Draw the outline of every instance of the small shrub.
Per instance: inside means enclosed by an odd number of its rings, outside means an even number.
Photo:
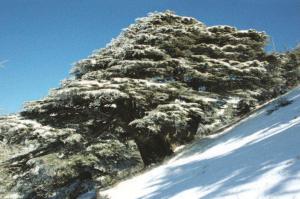
[[[269,115],[273,113],[273,112],[277,110],[281,107],[287,106],[288,105],[292,103],[293,101],[288,99],[284,97],[282,98],[280,98],[274,102],[275,104],[271,109],[267,110],[267,115]]]
[[[292,103],[292,100],[290,100],[284,97],[285,98],[281,98],[276,101],[276,106],[281,107],[287,106],[288,105]]]

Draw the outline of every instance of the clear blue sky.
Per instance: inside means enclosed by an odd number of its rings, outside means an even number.
[[[168,9],[173,10],[180,15],[192,16],[208,25],[229,24],[241,29],[253,28],[266,31],[273,38],[277,50],[281,51],[292,48],[300,41],[300,0],[105,0],[0,0],[0,115],[19,111],[25,101],[37,99],[47,95],[49,88],[58,87],[60,81],[68,76],[72,63],[87,56],[95,49],[101,48],[113,38],[117,36],[122,29],[133,23],[135,18],[145,16],[148,12],[161,11]]]

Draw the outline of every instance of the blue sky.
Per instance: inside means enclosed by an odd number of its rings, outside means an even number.
[[[101,0],[0,0],[0,115],[19,111],[25,101],[39,99],[48,94],[49,88],[58,87],[60,81],[68,76],[72,63],[86,57],[95,49],[104,47],[110,40],[118,35],[122,29],[133,23],[135,18],[144,16],[149,12],[170,9],[181,15],[192,16],[208,25],[226,24],[235,26],[240,29],[246,29],[253,28],[261,31],[265,31],[272,36],[277,50],[282,51],[293,48],[300,40],[300,0],[111,0],[107,1]]]

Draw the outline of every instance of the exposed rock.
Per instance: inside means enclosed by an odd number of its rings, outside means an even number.
[[[51,91],[48,96],[41,100],[27,103],[23,111],[19,115],[0,117],[0,148],[3,152],[0,156],[0,198],[94,198],[93,190],[111,185],[118,180],[143,169],[145,165],[156,163],[172,153],[175,147],[190,141],[196,137],[206,135],[227,124],[240,115],[246,113],[258,104],[278,95],[299,82],[299,72],[291,78],[287,70],[299,71],[299,56],[296,51],[285,54],[266,54],[263,49],[267,41],[267,34],[253,30],[240,30],[227,26],[208,27],[194,18],[178,16],[169,11],[162,13],[154,13],[145,18],[139,19],[106,47],[96,52],[86,59],[78,62],[71,71],[74,77],[64,81],[60,87]]]

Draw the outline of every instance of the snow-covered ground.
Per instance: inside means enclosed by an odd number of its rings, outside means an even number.
[[[254,114],[234,127],[216,136],[212,136],[203,140],[197,142],[187,147],[164,164],[133,178],[120,183],[114,187],[101,193],[113,199],[143,199],[150,198],[154,199],[169,198],[179,199],[212,198],[254,199],[259,198],[277,198],[300,199],[300,89],[298,88],[287,95],[289,99],[293,100],[293,103],[287,106],[279,108],[270,115],[266,115],[266,110],[272,108],[272,104]]]

